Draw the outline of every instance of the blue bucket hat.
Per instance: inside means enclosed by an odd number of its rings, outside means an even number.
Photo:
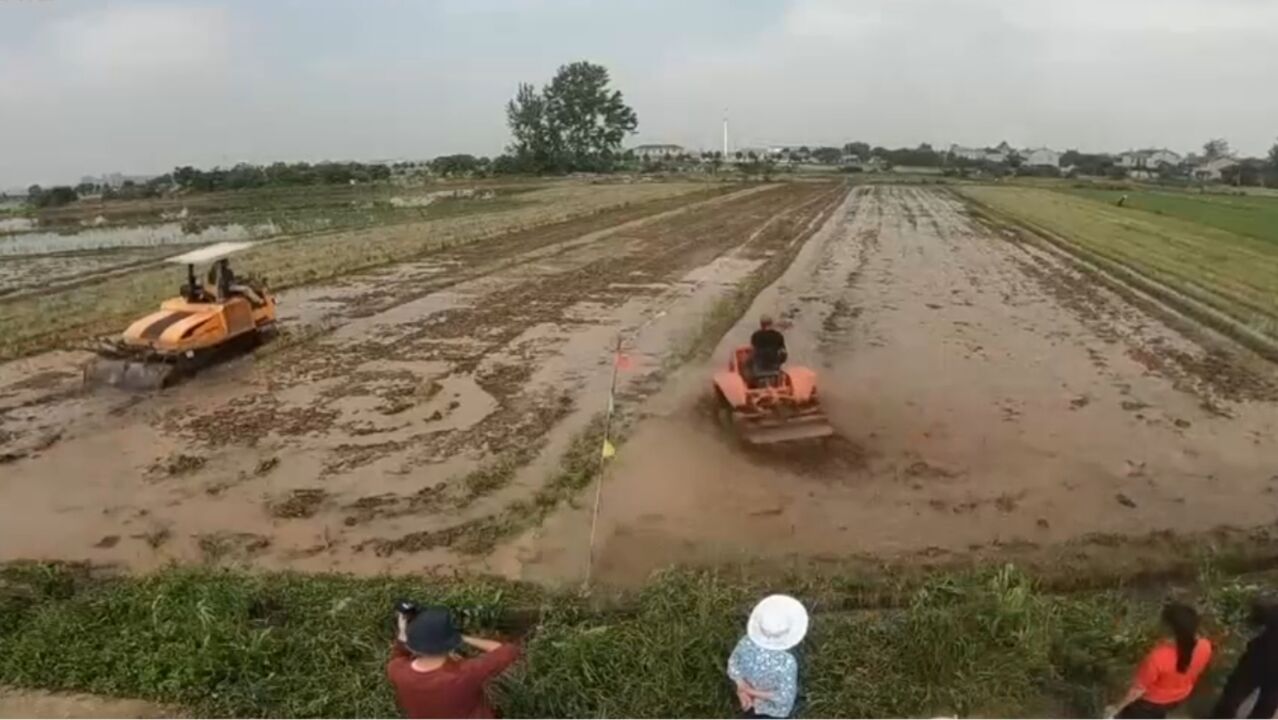
[[[406,631],[406,646],[411,652],[421,655],[444,655],[454,650],[462,644],[461,634],[450,612],[444,608],[435,607],[422,609],[408,625]]]

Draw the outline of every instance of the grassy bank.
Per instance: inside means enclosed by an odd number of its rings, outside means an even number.
[[[1009,567],[934,576],[900,591],[901,607],[861,612],[839,611],[842,588],[860,587],[862,578],[748,584],[708,572],[670,571],[636,594],[615,598],[606,611],[581,596],[548,594],[525,585],[461,578],[356,578],[181,569],[135,578],[96,578],[79,569],[13,565],[0,571],[0,683],[35,688],[96,692],[179,704],[198,714],[244,716],[387,716],[395,713],[382,670],[391,629],[388,609],[399,596],[449,604],[463,613],[470,631],[521,634],[527,646],[527,660],[500,688],[499,705],[507,716],[723,716],[733,714],[732,697],[721,670],[753,599],[781,588],[801,595],[815,615],[802,655],[802,714],[811,716],[1092,715],[1123,682],[1148,639],[1164,588],[1055,595],[1042,590],[1028,577]],[[1232,650],[1240,644],[1242,608],[1251,590],[1239,580],[1208,576],[1191,595],[1211,617],[1211,635]],[[1206,685],[1218,682],[1224,661]]]
[[[971,185],[960,188],[959,192],[983,205],[1038,230],[1046,231],[1097,257],[1148,278],[1228,316],[1250,330],[1268,336],[1278,336],[1278,243],[1230,232],[1208,225],[1050,190],[1026,188]]]
[[[1131,209],[1177,218],[1238,234],[1278,244],[1278,198],[1197,193],[1165,190],[1109,190],[1070,187],[1068,193],[1109,204],[1115,204],[1121,196],[1126,195],[1125,207]]]

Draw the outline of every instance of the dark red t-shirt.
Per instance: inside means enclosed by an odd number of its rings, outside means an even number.
[[[519,645],[505,643],[495,650],[470,659],[460,660],[451,659],[438,669],[421,673],[411,667],[413,657],[401,643],[395,642],[387,666],[387,675],[394,688],[398,706],[407,718],[494,718],[495,714],[484,693],[487,682],[515,662],[520,654]]]

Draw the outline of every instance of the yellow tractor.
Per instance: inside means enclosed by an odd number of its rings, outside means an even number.
[[[262,282],[235,279],[226,257],[254,245],[249,242],[222,242],[170,258],[166,262],[187,266],[187,282],[180,288],[179,296],[163,301],[159,310],[134,321],[121,335],[93,348],[99,355],[84,367],[85,384],[106,384],[132,390],[150,390],[166,387],[210,364],[250,350],[273,335],[276,329],[276,300]],[[206,285],[197,279],[196,266],[211,265]]]

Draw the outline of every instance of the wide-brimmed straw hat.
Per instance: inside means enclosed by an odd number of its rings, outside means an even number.
[[[771,650],[787,650],[799,644],[805,636],[808,629],[809,619],[808,614],[801,602],[790,596],[777,594],[769,596],[760,601],[752,611],[747,624],[747,634],[751,641],[763,648]]]

